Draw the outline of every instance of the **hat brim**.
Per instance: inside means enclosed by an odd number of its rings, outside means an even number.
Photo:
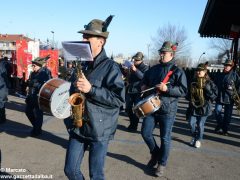
[[[79,33],[91,35],[98,36],[106,38],[108,37],[109,32],[104,32],[98,33],[93,31],[87,30],[82,30],[77,32]]]
[[[197,71],[204,71],[208,69],[202,68],[196,68]]]
[[[221,63],[225,66],[232,66],[234,64],[226,63]]]
[[[31,63],[40,67],[42,67],[42,64],[41,64],[37,62],[33,62]]]

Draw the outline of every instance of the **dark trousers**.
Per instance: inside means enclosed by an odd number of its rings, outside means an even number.
[[[221,128],[225,134],[228,131],[231,120],[232,113],[233,109],[233,104],[225,104],[224,107],[224,112],[222,117],[222,113],[223,105],[221,104],[216,104],[215,107],[215,115],[217,122],[217,128]]]
[[[27,101],[26,99],[26,106],[25,113],[28,118],[30,121],[33,127],[33,129],[36,133],[37,132],[41,131],[43,122],[43,111],[39,109],[39,107],[37,103],[37,100],[28,99]]]
[[[1,107],[3,108],[0,108],[0,123],[4,123],[6,120],[6,118],[5,107]]]
[[[129,102],[128,100],[126,107],[128,115],[130,122],[130,127],[134,129],[137,129],[138,124],[139,120],[139,119],[134,113],[132,109],[139,101],[140,97],[139,99],[139,94],[128,94],[129,98]]]
[[[84,154],[87,148],[89,147],[89,171],[90,179],[93,180],[104,180],[104,164],[108,146],[109,141],[86,142],[82,142],[76,138],[70,138],[67,151],[64,171],[69,180],[83,180],[85,179],[80,169],[80,168]]]

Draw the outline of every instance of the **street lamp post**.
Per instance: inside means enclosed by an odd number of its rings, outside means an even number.
[[[52,49],[54,49],[54,31],[52,31],[51,32],[53,35],[52,39],[53,37],[52,44]]]
[[[206,53],[204,51],[200,56],[198,61],[198,65],[200,62],[201,57]]]

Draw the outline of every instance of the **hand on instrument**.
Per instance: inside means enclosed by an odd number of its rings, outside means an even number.
[[[156,89],[161,92],[165,92],[169,89],[168,88],[166,84],[161,82],[161,83],[156,85]]]
[[[130,69],[132,69],[130,70],[136,72],[137,70],[136,66],[133,64]]]
[[[89,81],[88,81],[84,75],[84,73],[81,78],[80,78],[76,81],[76,85],[79,90],[84,93],[87,93],[91,90],[92,86]]]

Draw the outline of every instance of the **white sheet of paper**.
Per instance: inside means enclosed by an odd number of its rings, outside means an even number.
[[[63,43],[62,41],[63,53],[64,59],[66,59],[66,61],[93,61],[93,59],[91,51],[91,47],[89,42],[81,41],[64,41]]]
[[[127,67],[128,68],[130,68],[131,67],[133,63],[129,60],[125,60],[123,65]]]

